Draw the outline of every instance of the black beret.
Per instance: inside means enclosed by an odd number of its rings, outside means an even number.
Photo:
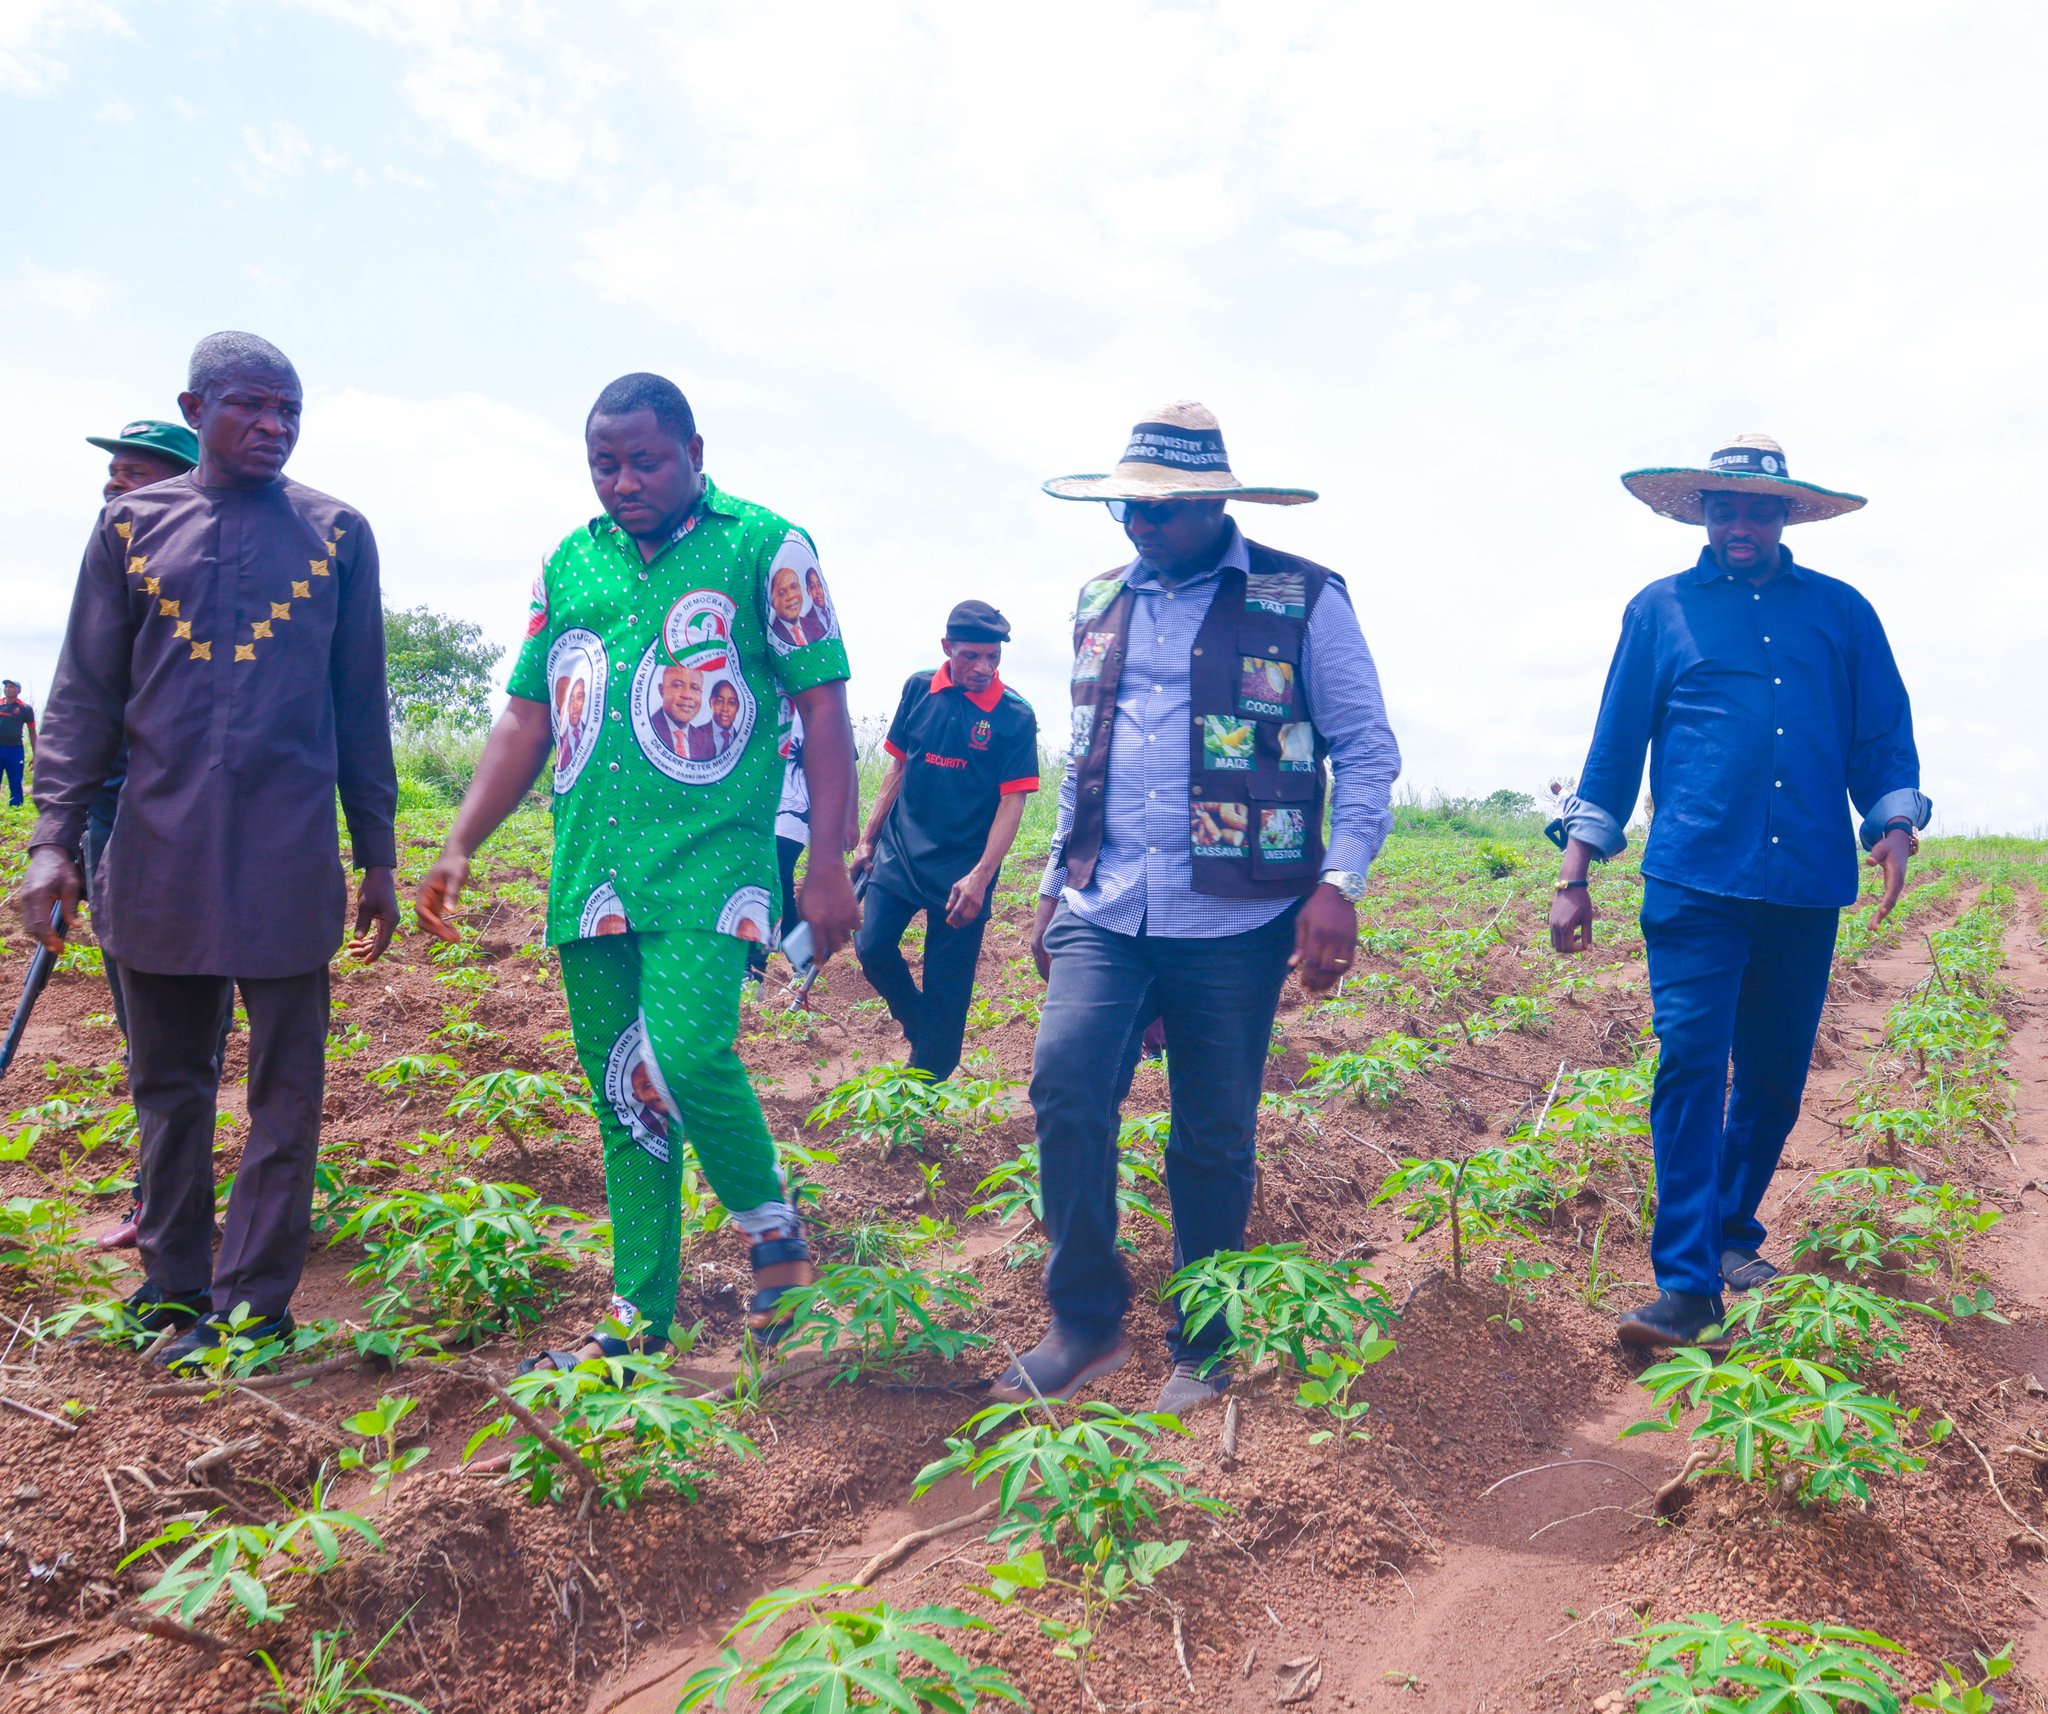
[[[956,604],[949,615],[945,636],[950,641],[985,643],[1004,643],[1010,638],[1010,624],[997,609],[985,602],[969,599]]]

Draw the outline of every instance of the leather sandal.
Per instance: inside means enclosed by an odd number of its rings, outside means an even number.
[[[607,1359],[636,1355],[655,1357],[665,1355],[673,1348],[669,1339],[646,1335],[624,1338],[595,1329],[584,1340],[583,1344],[597,1346],[602,1357]],[[548,1349],[519,1363],[517,1373],[523,1375],[545,1368],[566,1372],[591,1359],[576,1350]]]
[[[780,1308],[790,1294],[806,1289],[802,1283],[760,1287],[754,1291],[748,1306],[748,1332],[758,1346],[772,1350],[789,1331],[794,1322],[795,1310]],[[750,1242],[749,1263],[757,1276],[765,1268],[813,1260],[800,1223],[792,1230],[781,1232]]]

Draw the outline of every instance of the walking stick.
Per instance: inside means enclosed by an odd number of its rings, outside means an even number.
[[[4,1040],[0,1045],[0,1077],[4,1077],[14,1058],[36,1003],[46,987],[60,955],[39,942],[32,957],[22,993]],[[67,927],[61,901],[52,907],[50,928],[62,939]]]

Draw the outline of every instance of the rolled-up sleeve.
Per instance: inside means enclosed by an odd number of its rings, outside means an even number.
[[[1311,721],[1327,744],[1333,772],[1329,838],[1323,862],[1328,869],[1364,874],[1379,852],[1392,826],[1391,795],[1401,764],[1398,745],[1387,718],[1376,667],[1342,580],[1333,576],[1314,608],[1303,640],[1302,673]]]
[[[1658,702],[1656,649],[1648,620],[1639,602],[1632,602],[1624,615],[1622,628],[1603,691],[1594,732],[1577,790],[1548,831],[1559,845],[1577,837],[1606,859],[1626,847],[1625,826],[1639,795]]]
[[[31,846],[54,846],[76,855],[93,805],[117,765],[130,686],[134,623],[120,542],[110,521],[103,516],[82,561],[60,658],[37,738],[35,795],[40,815],[30,840]]]
[[[1920,771],[1909,698],[1880,619],[1867,602],[1860,602],[1851,666],[1854,724],[1847,769],[1850,796],[1862,818],[1858,836],[1866,851],[1878,842],[1888,821],[1904,817],[1916,828],[1925,828],[1932,814],[1932,802],[1919,791]]]
[[[394,824],[397,788],[391,741],[379,557],[368,523],[358,518],[355,556],[342,581],[330,657],[330,678],[334,700],[338,790],[349,833],[356,868],[396,867]]]

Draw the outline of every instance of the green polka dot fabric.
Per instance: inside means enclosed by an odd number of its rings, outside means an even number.
[[[614,1294],[655,1329],[666,1330],[674,1318],[680,1281],[681,1178],[686,1140],[712,1189],[744,1232],[793,1227],[765,1118],[734,1044],[747,949],[738,937],[718,932],[630,933],[577,939],[561,947],[564,985],[580,1062],[589,1080],[603,1145],[607,1199],[613,1230]]]
[[[712,933],[760,941],[781,912],[773,835],[782,782],[777,713],[780,699],[850,674],[837,618],[808,535],[766,508],[723,494],[706,478],[700,504],[653,560],[643,562],[638,544],[606,516],[573,532],[551,553],[534,585],[527,635],[508,682],[510,695],[548,704],[556,742],[553,774],[555,842],[547,937],[555,945],[630,931]]]

